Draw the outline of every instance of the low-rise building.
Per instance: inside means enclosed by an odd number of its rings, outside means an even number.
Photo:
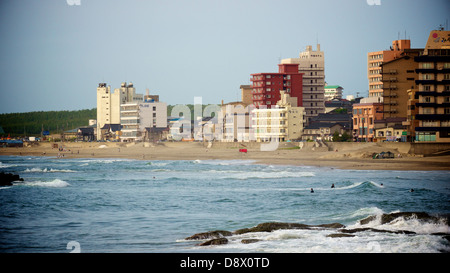
[[[281,91],[281,100],[277,102],[277,106],[269,109],[260,108],[252,110],[252,116],[253,126],[256,141],[259,142],[280,141],[295,140],[300,139],[303,132],[303,128],[305,123],[305,111],[303,107],[297,107],[297,98],[293,98],[291,97],[283,91]]]
[[[338,100],[342,99],[343,95],[343,89],[341,86],[337,85],[326,85],[324,89],[325,89],[324,98],[325,96],[325,101],[330,101],[334,99],[338,99]]]
[[[363,99],[358,103],[353,105],[353,140],[357,142],[373,142],[375,134],[374,130],[375,126],[375,121],[383,119],[383,102],[370,102],[371,98],[367,98],[367,100]],[[381,98],[372,97],[380,101],[381,101]]]

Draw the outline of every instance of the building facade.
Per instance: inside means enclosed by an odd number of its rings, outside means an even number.
[[[337,85],[326,85],[324,88],[324,95],[325,101],[330,101],[336,99],[340,100],[343,96],[343,89],[341,86]]]
[[[311,119],[321,113],[325,113],[325,108],[324,103],[325,99],[324,95],[325,77],[325,69],[324,52],[320,50],[320,44],[317,44],[317,51],[313,51],[312,46],[307,46],[305,51],[304,51],[299,54],[299,58],[292,58],[284,59],[280,62],[283,64],[298,64],[299,73],[303,73],[303,102],[302,106],[305,108],[306,122],[309,123]]]
[[[275,107],[264,109],[265,108],[254,109],[252,112],[252,117],[254,137],[257,142],[263,142],[276,141],[283,142],[283,141],[300,139],[303,133],[305,113],[303,107],[297,107],[297,99],[290,96],[282,90],[281,95],[281,99]]]
[[[143,141],[147,131],[150,132],[149,128],[167,129],[167,104],[163,102],[157,102],[151,101],[153,102],[127,103],[121,105],[121,123],[122,127],[120,139],[123,142]]]
[[[381,65],[384,63],[398,58],[405,49],[410,49],[411,45],[410,40],[394,40],[389,50],[379,51],[373,52],[369,52],[367,62],[368,66],[367,71],[368,71],[369,91],[369,97],[381,97],[383,94],[383,86],[381,70]]]
[[[373,142],[375,134],[375,121],[383,119],[383,103],[375,102],[366,102],[362,101],[362,103],[354,104],[353,107],[353,140],[357,142]]]
[[[300,107],[302,104],[302,96],[303,86],[302,75],[298,71],[298,64],[279,64],[279,73],[264,73],[252,74],[252,99],[253,104],[258,108],[264,105],[269,108],[277,103],[281,98],[280,92],[284,91],[292,97],[297,98],[297,103]]]
[[[415,88],[415,82],[417,79],[417,75],[415,71],[418,67],[418,63],[414,61],[414,57],[419,55],[423,49],[406,49],[402,54],[402,56],[391,61],[386,62],[381,65],[382,72],[383,94],[382,93],[384,108],[384,118],[395,118],[400,117],[404,118],[407,117],[408,103],[409,96],[408,95],[408,90]]]
[[[425,48],[422,55],[413,58],[418,64],[416,71],[419,78],[415,81],[418,87],[418,91],[415,94],[417,113],[415,118],[419,121],[419,125],[415,129],[415,141],[422,142],[450,142],[450,31],[438,30],[431,31]]]

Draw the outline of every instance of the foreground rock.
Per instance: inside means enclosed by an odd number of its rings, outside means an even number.
[[[205,242],[198,244],[200,246],[218,245],[228,244],[226,243],[228,243],[228,239],[224,238],[217,238],[219,239],[215,239],[209,240]]]
[[[231,232],[223,230],[215,230],[217,231],[212,231],[200,233],[195,234],[189,237],[185,238],[185,240],[199,240],[214,239],[218,239],[227,236],[231,236],[232,234]]]
[[[364,225],[376,220],[380,217],[380,221],[382,225],[387,224],[397,219],[398,218],[415,218],[419,220],[424,221],[435,223],[438,223],[443,220],[448,224],[448,216],[445,218],[438,217],[434,216],[432,216],[424,212],[397,212],[399,213],[395,213],[383,214],[380,216],[373,215],[361,220],[360,221],[360,225]]]
[[[15,174],[1,172],[0,175],[0,186],[11,186],[13,185],[12,182],[17,181],[24,181],[22,177],[21,179],[19,175],[13,175]]]
[[[326,224],[320,225],[310,225],[295,223],[283,223],[273,222],[269,222],[267,223],[263,223],[251,228],[247,228],[241,229],[235,231],[234,234],[238,235],[253,232],[271,232],[275,230],[288,229],[304,229],[331,228],[338,229],[336,228],[341,228],[345,227],[345,226],[339,223]]]

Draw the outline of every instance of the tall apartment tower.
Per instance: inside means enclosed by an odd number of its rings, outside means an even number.
[[[369,92],[369,97],[382,97],[383,95],[382,69],[381,66],[383,63],[388,62],[400,57],[400,56],[405,50],[411,48],[411,44],[410,40],[394,40],[389,50],[370,52],[368,54],[368,70]]]
[[[325,91],[325,75],[324,56],[324,52],[320,50],[320,44],[317,44],[317,50],[313,52],[312,46],[308,45],[305,50],[299,54],[299,58],[292,58],[284,59],[280,62],[283,64],[291,64],[289,63],[299,64],[299,73],[303,73],[303,106],[305,109],[305,121],[309,124],[310,120],[322,113],[325,113],[325,105],[324,103],[325,99],[324,95]]]
[[[136,94],[132,83],[122,83],[120,88],[115,89],[114,92],[111,92],[111,87],[104,83],[99,83],[97,90],[97,140],[103,139],[102,129],[106,125],[112,125],[110,124],[120,125],[121,121],[121,110],[120,106],[127,103],[132,102],[143,102],[143,94]]]

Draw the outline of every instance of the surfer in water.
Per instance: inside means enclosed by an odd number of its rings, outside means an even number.
[[[314,193],[314,191],[312,187],[310,192],[313,193]]]
[[[331,187],[331,188],[335,188],[334,182]]]

